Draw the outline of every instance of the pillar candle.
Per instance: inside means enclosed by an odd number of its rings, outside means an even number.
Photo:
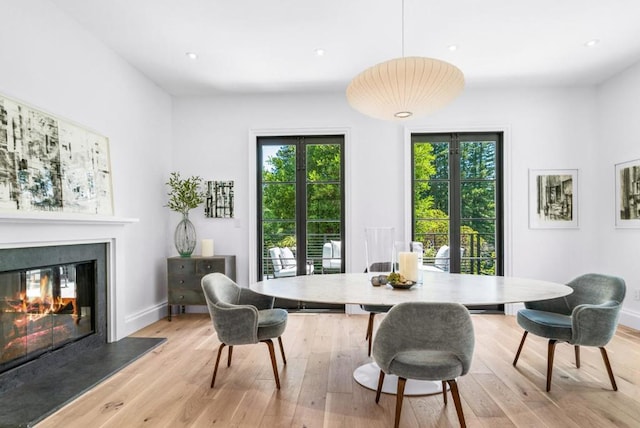
[[[214,244],[212,239],[203,239],[201,245],[201,253],[203,257],[210,257],[214,255]]]
[[[408,280],[417,282],[418,278],[418,254],[410,252],[400,252],[398,255],[399,269],[399,273],[404,276]]]

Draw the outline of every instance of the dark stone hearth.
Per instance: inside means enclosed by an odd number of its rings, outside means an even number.
[[[106,343],[93,348],[86,348],[85,352],[77,353],[72,357],[56,358],[55,352],[42,358],[49,357],[47,361],[48,370],[28,370],[27,363],[18,378],[12,370],[0,375],[0,427],[31,427],[66,404],[134,361],[166,340],[161,338],[137,338],[128,337],[114,343]]]

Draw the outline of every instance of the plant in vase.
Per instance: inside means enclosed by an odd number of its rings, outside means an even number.
[[[204,201],[205,195],[200,189],[202,179],[198,176],[194,176],[184,179],[181,178],[180,173],[176,172],[171,172],[169,180],[166,184],[169,188],[169,200],[167,206],[172,210],[182,214],[182,219],[177,225],[174,236],[174,242],[178,252],[181,257],[190,257],[194,250],[196,245],[196,233],[194,225],[189,219],[189,211],[199,205]]]

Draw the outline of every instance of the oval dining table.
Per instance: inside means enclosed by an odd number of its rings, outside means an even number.
[[[396,304],[410,301],[431,302],[450,302],[468,305],[493,305],[551,299],[568,295],[572,292],[571,288],[563,284],[533,279],[513,277],[457,274],[443,272],[423,271],[421,284],[417,284],[408,289],[395,289],[389,285],[373,286],[370,279],[376,274],[353,273],[297,276],[293,277],[270,279],[250,284],[250,288],[258,293],[279,298],[321,303],[392,306]],[[358,367],[354,372],[354,379],[364,387],[376,390],[380,368],[372,362]],[[405,389],[405,395],[426,395],[442,392],[442,382],[408,380]],[[382,392],[394,394],[397,381],[396,376],[386,376]]]

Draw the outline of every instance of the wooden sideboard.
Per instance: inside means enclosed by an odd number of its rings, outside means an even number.
[[[172,315],[172,305],[178,305],[182,306],[191,305],[206,305],[206,301],[201,286],[201,280],[204,275],[214,272],[221,272],[235,281],[236,279],[236,255],[223,255],[207,257],[197,256],[187,257],[171,257],[167,259],[168,287],[168,320],[171,321]]]

